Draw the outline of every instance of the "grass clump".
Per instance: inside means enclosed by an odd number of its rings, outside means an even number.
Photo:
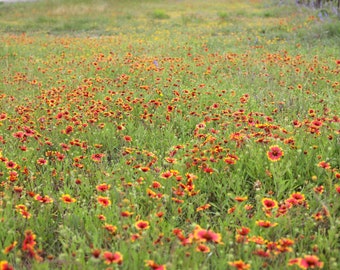
[[[219,19],[222,21],[227,21],[230,17],[228,13],[224,11],[219,11],[217,14]]]
[[[163,10],[154,10],[151,14],[151,18],[156,19],[162,20],[164,19],[168,19],[171,17]]]

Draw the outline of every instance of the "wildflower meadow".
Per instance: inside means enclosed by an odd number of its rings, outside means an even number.
[[[249,1],[223,0],[210,1],[198,0],[126,0],[40,0],[17,3],[0,3],[0,269],[130,269],[239,269],[340,269],[340,22],[337,1],[326,1],[318,8],[294,1],[256,0]]]

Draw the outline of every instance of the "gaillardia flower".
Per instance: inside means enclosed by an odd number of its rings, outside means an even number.
[[[268,198],[263,198],[262,201],[261,200],[263,206],[265,210],[271,210],[278,207],[278,202],[272,199]]]
[[[221,243],[221,235],[210,230],[203,229],[199,226],[197,226],[194,231],[194,238],[200,242],[206,242]]]
[[[103,207],[107,207],[111,205],[111,200],[107,197],[102,196],[98,196],[97,198],[97,202],[103,206]]]
[[[149,223],[148,221],[140,220],[135,223],[135,227],[139,230],[145,230],[149,228]]]
[[[276,145],[269,147],[269,151],[267,151],[267,156],[270,161],[275,162],[281,159],[284,155],[284,153],[280,147]]]
[[[228,262],[228,263],[230,266],[239,270],[245,270],[250,269],[250,264],[248,264],[242,261],[243,260],[237,260],[239,261]]]
[[[62,195],[60,199],[65,203],[69,204],[72,203],[76,202],[76,199],[71,197],[69,194],[66,194]]]
[[[117,264],[122,264],[123,260],[123,257],[121,253],[119,252],[114,252],[114,253],[107,251],[106,250],[103,254],[104,263],[109,265],[114,263]]]

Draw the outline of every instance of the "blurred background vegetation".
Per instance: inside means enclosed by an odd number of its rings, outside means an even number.
[[[38,0],[29,2],[7,3],[0,2],[0,34],[8,35],[15,34],[42,35],[86,37],[116,36],[131,44],[140,40],[151,42],[156,46],[163,44],[183,44],[200,40],[215,50],[231,48],[236,51],[241,50],[240,44],[247,46],[260,46],[269,45],[278,48],[300,45],[307,50],[314,48],[317,54],[338,53],[340,41],[340,22],[338,8],[338,1],[322,1],[316,9],[316,1],[278,0],[255,0],[249,1],[227,0],[216,0],[213,4],[204,0],[123,0]]]

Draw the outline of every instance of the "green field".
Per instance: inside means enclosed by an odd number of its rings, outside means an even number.
[[[250,1],[222,0],[211,1],[197,0],[126,0],[43,0],[23,3],[0,3],[0,270],[19,269],[200,269],[340,269],[340,22],[335,1],[326,3],[321,9],[298,5],[294,1],[254,0]]]

